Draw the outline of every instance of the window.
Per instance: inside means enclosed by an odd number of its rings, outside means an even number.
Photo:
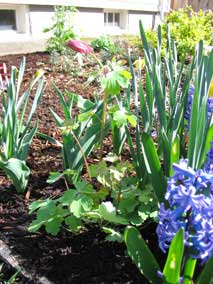
[[[8,10],[4,9],[6,10],[0,10],[0,30],[15,30],[16,28],[15,11],[16,10]]]
[[[119,27],[120,25],[120,13],[114,12],[105,12],[104,15],[104,22],[105,26],[110,26]]]

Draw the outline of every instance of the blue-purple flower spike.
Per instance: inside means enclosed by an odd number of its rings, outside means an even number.
[[[213,140],[211,143],[211,147],[207,154],[207,157],[206,162],[204,166],[204,169],[208,172],[209,172],[213,173]]]
[[[159,245],[163,252],[166,252],[174,236],[180,228],[184,228],[185,232],[185,246],[187,247],[191,257],[201,259],[204,264],[213,254],[213,175],[213,171],[206,168],[195,171],[191,168],[187,166],[187,160],[180,160],[179,164],[174,164],[174,174],[168,181],[167,191],[165,197],[169,204],[169,208],[165,208],[164,204],[161,204],[159,214],[159,223],[157,228],[157,232],[159,241]]]
[[[195,90],[193,85],[190,85],[189,89],[188,96],[187,108],[184,116],[187,121],[187,125],[186,128],[189,129],[190,121],[191,112],[193,99]],[[209,96],[207,100],[207,113],[208,121],[211,117],[212,114],[213,116],[213,97]]]

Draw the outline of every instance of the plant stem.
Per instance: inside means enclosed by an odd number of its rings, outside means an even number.
[[[192,284],[194,283],[193,280],[194,273],[197,261],[197,259],[192,259],[194,258],[189,257],[186,261],[185,265],[183,281],[182,284]]]
[[[106,123],[107,109],[108,95],[105,91],[103,101],[103,111],[101,125],[100,143],[100,159],[102,159],[103,155],[103,146],[104,132],[104,128]]]
[[[77,137],[76,136],[72,130],[72,133],[73,137],[77,144],[82,155],[85,165],[88,175],[90,182],[92,181],[92,180],[90,172],[89,167],[85,154],[79,141]]]
[[[94,53],[90,53],[91,55],[97,62],[100,66],[102,69],[103,67],[103,65],[96,55]]]
[[[117,200],[115,208],[116,208],[116,213],[118,213],[118,207],[120,203],[121,199],[121,187],[119,187],[118,195],[117,196]]]

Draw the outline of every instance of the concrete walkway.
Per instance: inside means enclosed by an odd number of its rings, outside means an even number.
[[[11,31],[0,31],[0,56],[5,55],[13,54],[30,53],[40,51],[44,51],[45,49],[47,39],[46,38],[41,36],[36,38],[26,34],[19,34],[15,32]]]

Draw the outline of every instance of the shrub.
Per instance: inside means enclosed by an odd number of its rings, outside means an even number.
[[[117,47],[109,36],[100,36],[100,37],[95,39],[92,41],[91,42],[91,46],[93,47],[94,51],[96,51],[98,52],[102,50],[106,51],[112,54],[117,54],[115,53],[119,50],[118,49]]]
[[[166,21],[162,26],[163,30],[163,37],[166,38],[166,33],[168,26],[170,27],[171,35],[175,42],[177,46],[178,53],[181,58],[183,57],[185,53],[189,55],[194,55],[195,48],[199,41],[203,40],[205,45],[209,45],[213,44],[213,12],[211,11],[205,12],[201,10],[199,12],[195,13],[189,5],[188,7],[173,11],[167,16]]]
[[[198,13],[194,12],[192,8],[190,6],[178,10],[174,10],[168,15],[164,24],[162,24],[162,48],[163,46],[162,54],[163,57],[165,53],[164,50],[166,46],[166,41],[168,30],[169,28],[171,35],[171,37],[175,42],[177,49],[179,58],[183,58],[185,54],[190,56],[194,55],[196,45],[197,45],[200,40],[204,40],[204,45],[213,45],[213,12],[209,11],[205,12],[201,10]],[[157,31],[153,30],[147,30],[146,33],[147,42],[150,47],[155,48],[157,47]],[[142,44],[139,37],[133,40],[132,44],[140,49],[142,48]]]

